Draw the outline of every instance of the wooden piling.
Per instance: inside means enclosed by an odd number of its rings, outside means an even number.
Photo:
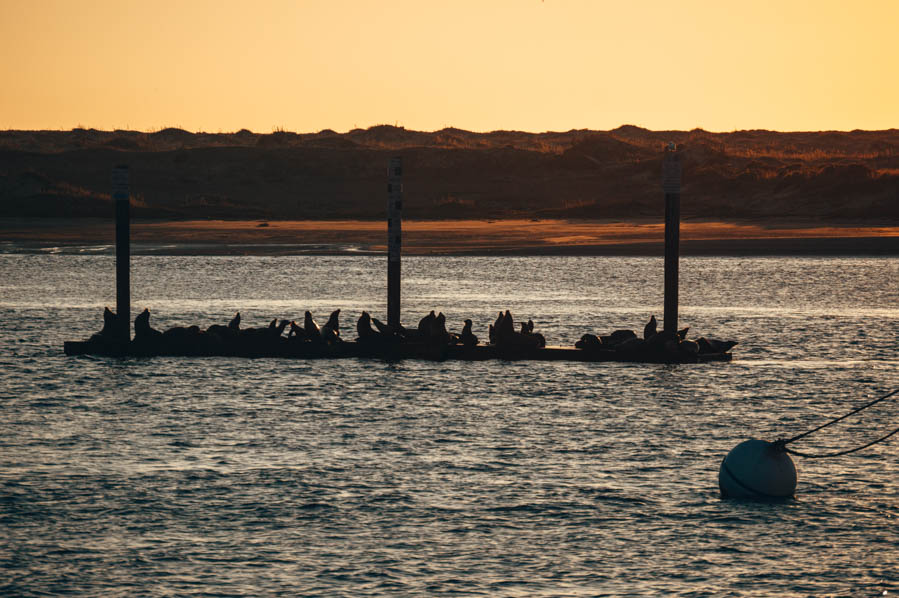
[[[388,170],[388,304],[387,313],[388,325],[395,329],[400,326],[401,278],[402,218],[402,197],[403,193],[402,176],[402,160],[399,156],[390,159]]]
[[[666,149],[663,161],[663,179],[662,184],[665,195],[665,247],[664,270],[664,320],[663,329],[667,332],[676,332],[678,325],[679,239],[681,172],[681,164],[675,147],[673,143]]]
[[[113,168],[112,179],[112,192],[115,205],[116,229],[116,311],[118,322],[117,341],[124,343],[130,342],[130,235],[130,210],[129,169],[127,165],[120,165]]]

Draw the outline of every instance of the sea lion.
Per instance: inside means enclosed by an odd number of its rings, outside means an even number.
[[[575,343],[575,347],[584,350],[594,350],[603,346],[601,339],[595,335],[587,333],[587,334],[582,335],[581,339]]]
[[[677,336],[679,340],[683,341],[686,337],[689,330],[689,326],[677,331]]]
[[[520,325],[520,333],[523,334],[527,334],[529,333],[528,324],[525,322],[521,322]]]
[[[321,328],[322,339],[327,343],[332,343],[337,342],[341,340],[339,336],[339,330],[336,330],[326,325]]]
[[[327,323],[321,328],[320,332],[323,339],[327,342],[335,342],[340,340],[339,335],[339,315],[341,310],[338,309],[332,312]]]
[[[446,327],[446,316],[440,311],[432,324],[432,330],[431,341],[437,344],[447,344],[454,345],[459,342],[459,335],[449,332]]]
[[[305,332],[301,326],[297,325],[295,321],[289,321],[290,329],[288,333],[288,339],[296,337],[298,340],[302,340],[306,338]]]
[[[545,337],[541,333],[531,332],[526,336],[534,339],[535,343],[538,348],[542,348],[546,346]]]
[[[509,310],[506,310],[498,330],[498,337],[501,341],[504,336],[510,337],[515,334],[514,327],[514,323],[513,318]]]
[[[651,315],[649,322],[644,326],[643,336],[644,340],[649,340],[653,336],[657,334],[657,321],[654,315]]]
[[[432,324],[436,317],[435,311],[431,309],[430,313],[421,319],[418,324],[418,330],[419,334],[422,338],[426,338],[430,336],[432,331]]]
[[[162,337],[162,332],[151,327],[149,322],[150,316],[149,309],[145,308],[135,319],[134,324],[135,335],[134,342],[151,342],[157,340]]]
[[[330,315],[326,325],[330,327],[337,333],[339,333],[339,315],[341,311],[340,309],[335,309]]]
[[[283,338],[282,335],[285,329],[291,322],[287,320],[281,320],[279,324],[277,317],[266,327],[251,328],[240,330],[238,334],[238,341],[234,347],[241,355],[268,355],[281,348],[281,343],[286,343],[287,339]]]
[[[496,333],[494,324],[489,324],[488,327],[488,341],[491,345],[496,343]]]
[[[306,311],[304,318],[304,331],[307,338],[313,341],[321,340],[321,330],[314,320],[310,311]]]
[[[384,334],[393,334],[393,330],[387,325],[382,322],[376,318],[371,318],[371,322],[375,327],[379,333]]]
[[[674,349],[676,349],[676,344],[678,340],[677,333],[663,330],[647,339],[645,339],[647,348],[656,351],[672,350],[668,345],[669,340],[675,343]]]
[[[739,342],[735,341],[723,341],[701,337],[696,342],[699,348],[699,354],[720,353],[725,353],[734,347]]]
[[[679,345],[679,349],[684,352],[693,355],[699,354],[699,347],[698,343],[692,340],[682,340]]]
[[[720,350],[720,352],[725,353],[731,350],[734,346],[738,344],[738,341],[716,341]]]
[[[447,333],[446,324],[445,326],[446,319],[445,315],[440,311],[433,321],[431,326],[432,336],[441,337],[445,336]]]
[[[254,341],[265,340],[271,340],[280,337],[284,330],[290,322],[286,320],[282,320],[279,325],[277,317],[267,327],[240,329],[239,334],[240,338],[244,340],[250,340]]]
[[[115,328],[118,321],[118,317],[115,312],[112,312],[108,307],[104,307],[104,311],[103,316],[104,324],[99,334],[109,334],[115,332]]]
[[[118,318],[116,314],[109,309],[109,307],[104,307],[103,318],[104,322],[102,330],[92,335],[89,339],[90,342],[110,341],[115,339],[118,325]]]
[[[472,329],[473,324],[471,319],[466,319],[464,322],[464,326],[460,336],[461,343],[466,347],[472,347],[478,345],[478,338],[473,334]]]
[[[199,335],[201,332],[198,325],[193,325],[189,326],[177,326],[167,329],[162,333],[163,337],[172,338],[190,337]]]
[[[163,332],[160,340],[163,344],[165,353],[184,354],[196,354],[202,351],[201,345],[203,332],[195,325],[186,327],[180,326],[173,327]]]
[[[494,332],[496,339],[496,345],[501,346],[526,349],[538,348],[546,345],[543,335],[536,333],[530,333],[516,332],[514,328],[514,322],[513,317],[510,311],[506,311]]]
[[[527,323],[522,325],[523,334],[528,337],[532,337],[532,339],[536,341],[536,347],[545,347],[546,345],[545,339],[541,333],[534,332],[534,322],[529,319]]]
[[[613,331],[609,336],[600,336],[601,342],[605,345],[612,346],[617,345],[633,338],[638,338],[635,332],[631,330],[620,329]]]
[[[363,311],[356,325],[357,334],[360,340],[380,334],[372,328],[372,320],[367,311]]]
[[[218,343],[228,343],[236,341],[240,333],[239,324],[240,318],[239,313],[226,325],[214,324],[208,327],[205,331],[208,339]]]
[[[503,312],[499,311],[496,319],[493,324],[493,328],[495,337],[498,337],[500,327],[504,320],[505,316]]]

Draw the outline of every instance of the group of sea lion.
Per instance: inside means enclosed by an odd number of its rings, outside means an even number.
[[[446,325],[446,316],[441,312],[431,311],[421,319],[416,328],[412,329],[401,326],[394,329],[371,317],[367,312],[363,312],[357,324],[358,341],[367,343],[378,340],[393,339],[407,343],[425,344],[429,346],[460,345],[467,347],[473,347],[479,345],[479,338],[472,332],[473,324],[472,319],[466,319],[460,333],[448,332]],[[514,331],[514,322],[511,314],[508,310],[504,313],[500,311],[496,322],[489,326],[489,338],[490,344],[509,347],[534,348],[544,347],[546,343],[543,335],[534,332],[534,323],[530,319],[527,323],[521,322],[521,332]],[[372,329],[373,323],[377,330]]]
[[[629,354],[645,353],[675,355],[679,354],[694,355],[726,353],[736,345],[737,341],[723,341],[701,337],[695,340],[686,339],[689,327],[674,332],[658,331],[656,317],[652,315],[648,323],[644,326],[643,337],[639,338],[633,330],[617,330],[606,336],[599,336],[592,334],[584,334],[574,347],[588,351],[612,351]]]
[[[378,342],[399,342],[423,344],[430,346],[461,345],[468,347],[478,345],[478,339],[472,332],[472,323],[470,319],[465,320],[462,332],[458,334],[449,332],[446,327],[446,317],[442,312],[438,313],[432,310],[420,320],[416,329],[409,329],[402,326],[392,327],[384,324],[364,310],[357,323],[358,342],[368,344]]]
[[[534,332],[534,324],[532,320],[520,323],[520,331],[516,332],[512,315],[508,309],[504,313],[500,311],[496,320],[488,329],[490,342],[500,347],[520,348],[525,349],[546,347],[546,341],[542,334]]]
[[[163,332],[155,329],[150,324],[150,309],[145,309],[135,318],[133,346],[140,353],[177,353],[204,354],[254,352],[264,352],[276,343],[309,343],[329,345],[340,341],[339,322],[339,309],[332,312],[326,324],[320,327],[315,321],[310,312],[306,310],[303,327],[293,321],[273,319],[267,327],[252,328],[241,328],[241,316],[239,312],[225,325],[214,324],[203,330],[199,326],[173,327]],[[290,329],[287,337],[282,336],[289,325]]]
[[[174,327],[162,332],[151,327],[149,309],[144,309],[135,319],[132,347],[139,354],[279,354],[279,350],[288,351],[305,347],[312,351],[323,350],[342,342],[339,323],[340,309],[332,311],[326,324],[319,326],[310,312],[306,310],[302,326],[291,320],[273,319],[267,327],[241,329],[241,317],[239,311],[226,326],[215,324],[203,330],[198,326]],[[587,351],[612,351],[632,355],[644,353],[672,355],[698,355],[728,352],[737,342],[702,338],[691,340],[686,338],[689,327],[676,332],[658,331],[654,314],[645,326],[642,339],[633,330],[617,330],[608,335],[584,334],[574,347]],[[458,345],[468,348],[477,346],[480,340],[472,333],[472,320],[466,319],[460,334],[447,331],[445,314],[432,311],[420,320],[416,328],[394,327],[384,324],[364,310],[356,324],[356,342],[376,349],[401,343],[435,348]],[[516,331],[512,314],[506,309],[489,327],[489,343],[499,348],[527,350],[545,347],[547,342],[542,334],[535,332],[533,320],[520,323],[520,330]],[[118,317],[107,307],[104,311],[104,327],[90,338],[91,342],[103,344],[115,342]],[[289,325],[288,335],[282,335]]]

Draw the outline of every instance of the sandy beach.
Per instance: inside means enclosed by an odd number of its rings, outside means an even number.
[[[403,223],[404,255],[660,255],[663,249],[664,223],[658,222],[582,221],[556,220],[461,220],[453,221],[407,221]],[[132,221],[131,236],[135,253],[176,254],[248,254],[269,255],[303,253],[380,253],[385,251],[386,223],[379,221],[228,221],[222,220],[156,221]],[[681,223],[681,250],[684,255],[789,255],[793,254],[850,255],[858,254],[899,255],[899,227],[847,226],[820,226],[794,223],[781,226],[707,221],[689,221]],[[101,219],[17,219],[0,219],[0,242],[22,248],[55,246],[104,245],[114,243],[114,221]]]

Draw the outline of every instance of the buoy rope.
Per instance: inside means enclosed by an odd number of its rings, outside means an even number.
[[[798,435],[786,440],[782,441],[784,445],[791,443],[820,430],[833,424],[843,420],[892,396],[899,392],[899,388],[887,394],[880,397],[842,416],[828,422],[811,430]]]
[[[862,446],[834,453],[824,454],[810,454],[797,451],[787,448],[786,445],[809,435],[833,424],[837,423],[870,407],[898,393],[899,389],[896,389],[866,404],[861,406],[846,414],[823,424],[813,429],[786,440],[782,439],[776,441],[775,443],[780,449],[792,454],[808,458],[821,458],[841,456],[859,451],[874,445],[891,437],[899,432],[898,428],[879,438]]]
[[[807,458],[818,458],[835,457],[850,454],[861,450],[883,441],[898,433],[899,433],[899,427],[884,436],[862,446],[835,453],[825,454],[808,454],[784,447],[784,450],[788,453]]]

